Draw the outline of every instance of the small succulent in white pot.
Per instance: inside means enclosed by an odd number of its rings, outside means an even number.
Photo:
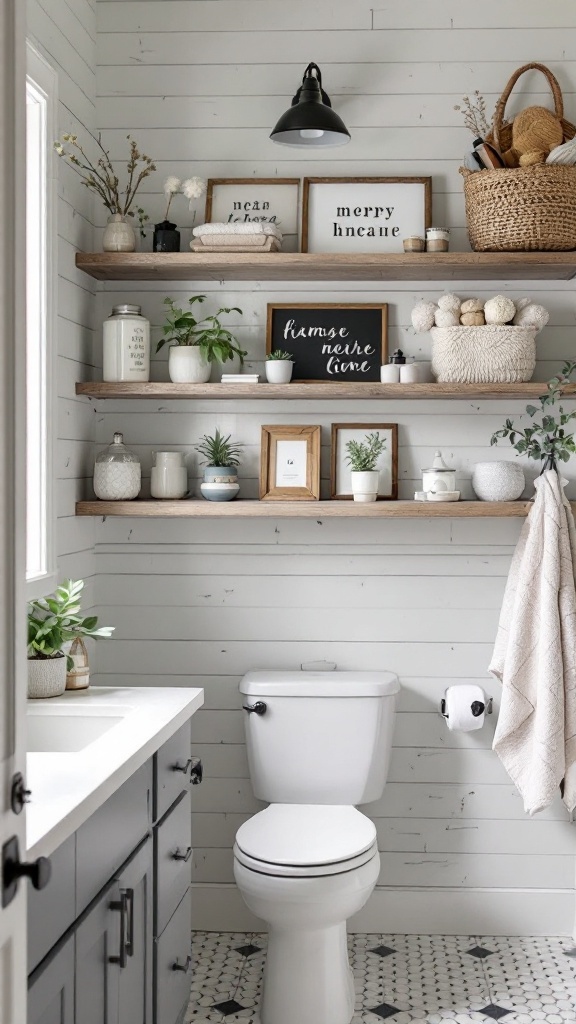
[[[241,364],[246,354],[236,343],[232,335],[220,322],[219,316],[233,312],[243,313],[238,307],[222,308],[215,314],[197,320],[192,310],[184,310],[176,306],[171,298],[165,298],[164,303],[169,309],[166,323],[163,328],[163,336],[157,344],[156,352],[160,351],[165,344],[171,344],[169,359],[169,375],[173,383],[205,383],[209,380],[213,361],[225,363],[239,356]],[[189,299],[189,306],[206,301],[206,295],[197,295]]]
[[[366,435],[363,442],[352,440],[348,441],[346,445],[347,456],[346,460],[351,469],[351,482],[354,501],[366,503],[376,501],[378,493],[379,473],[377,466],[378,460],[386,448],[386,440],[377,431]]]
[[[205,499],[219,502],[232,500],[237,496],[239,489],[237,470],[244,445],[231,441],[231,435],[223,437],[218,428],[213,435],[204,435],[195,450],[204,456],[204,477],[201,486],[201,493]]]
[[[108,626],[97,628],[98,620],[96,616],[82,617],[80,613],[81,593],[84,587],[84,580],[66,580],[56,588],[54,595],[34,600],[28,605],[28,698],[44,698],[62,695],[66,687],[66,671],[75,668],[72,657],[64,653],[64,647],[78,637],[110,637],[115,627]]]
[[[294,363],[292,354],[278,349],[276,349],[267,356],[265,367],[266,377],[268,382],[274,384],[285,384],[290,382],[293,371]]]

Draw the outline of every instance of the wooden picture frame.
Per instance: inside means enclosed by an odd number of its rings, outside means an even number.
[[[260,488],[259,493],[260,500],[279,501],[293,500],[310,501],[318,501],[320,497],[320,468],[321,430],[320,426],[276,425],[269,426],[263,425],[261,431]]]
[[[342,482],[342,476],[346,477],[350,470],[344,466],[346,440],[350,440],[350,432],[357,433],[359,441],[369,433],[376,431],[389,433],[389,444],[381,459],[385,458],[385,465],[380,467],[379,487],[377,500],[398,500],[398,425],[393,423],[370,423],[333,423],[331,427],[330,495],[332,500],[353,500],[353,493]]]
[[[294,383],[343,383],[353,381],[380,382],[380,366],[388,362],[388,303],[268,303],[266,326],[266,355],[270,354],[274,349],[279,348],[294,355]],[[300,322],[296,322],[294,330],[311,332],[309,336],[295,339],[285,336],[286,326],[299,311],[307,311]],[[323,322],[325,331],[335,329],[349,332],[332,340],[318,334]],[[347,347],[351,350],[351,354],[337,355],[333,351]],[[351,369],[353,364],[363,368],[366,362],[370,363],[367,368]],[[370,311],[377,311],[373,316]]]
[[[264,220],[278,224],[283,236],[282,243],[282,251],[298,251],[300,178],[221,178],[208,180],[205,207],[205,222],[229,222],[233,220],[241,220],[245,222]]]
[[[401,252],[403,239],[413,235],[425,236],[426,228],[431,227],[432,193],[432,177],[310,177],[303,180],[301,252],[364,253]]]

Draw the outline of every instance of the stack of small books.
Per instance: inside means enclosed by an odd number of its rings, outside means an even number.
[[[247,384],[257,384],[259,381],[259,374],[249,373],[244,374],[240,373],[236,374],[232,373],[226,374],[222,374],[221,381],[223,383],[238,384],[238,383]]]
[[[275,252],[280,250],[283,236],[276,224],[272,223],[249,222],[243,223],[232,222],[205,224],[193,229],[194,237],[190,245],[193,252],[246,252],[250,253],[261,252]]]

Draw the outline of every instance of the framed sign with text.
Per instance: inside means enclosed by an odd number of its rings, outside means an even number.
[[[247,178],[236,179],[208,179],[207,184],[205,218],[206,223],[274,223],[283,234],[282,251],[298,251],[298,212],[300,179],[289,179],[273,178],[267,179]]]
[[[385,253],[402,251],[404,239],[413,235],[425,236],[426,228],[431,226],[431,177],[379,178],[363,178],[305,178],[303,185],[302,222],[302,252],[321,253]]]
[[[356,381],[372,382],[380,380],[380,366],[388,360],[388,304],[344,304],[292,303],[288,304],[267,304],[266,354],[278,349],[291,353],[294,363],[293,380],[303,382],[345,382]]]

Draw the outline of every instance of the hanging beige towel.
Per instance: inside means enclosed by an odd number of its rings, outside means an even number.
[[[572,514],[557,473],[551,469],[536,481],[536,497],[518,542],[507,583],[490,671],[503,683],[502,702],[493,747],[522,796],[526,813],[535,814],[551,803],[562,781],[564,802],[570,811],[576,806],[576,593],[574,580],[576,564],[576,531]]]

